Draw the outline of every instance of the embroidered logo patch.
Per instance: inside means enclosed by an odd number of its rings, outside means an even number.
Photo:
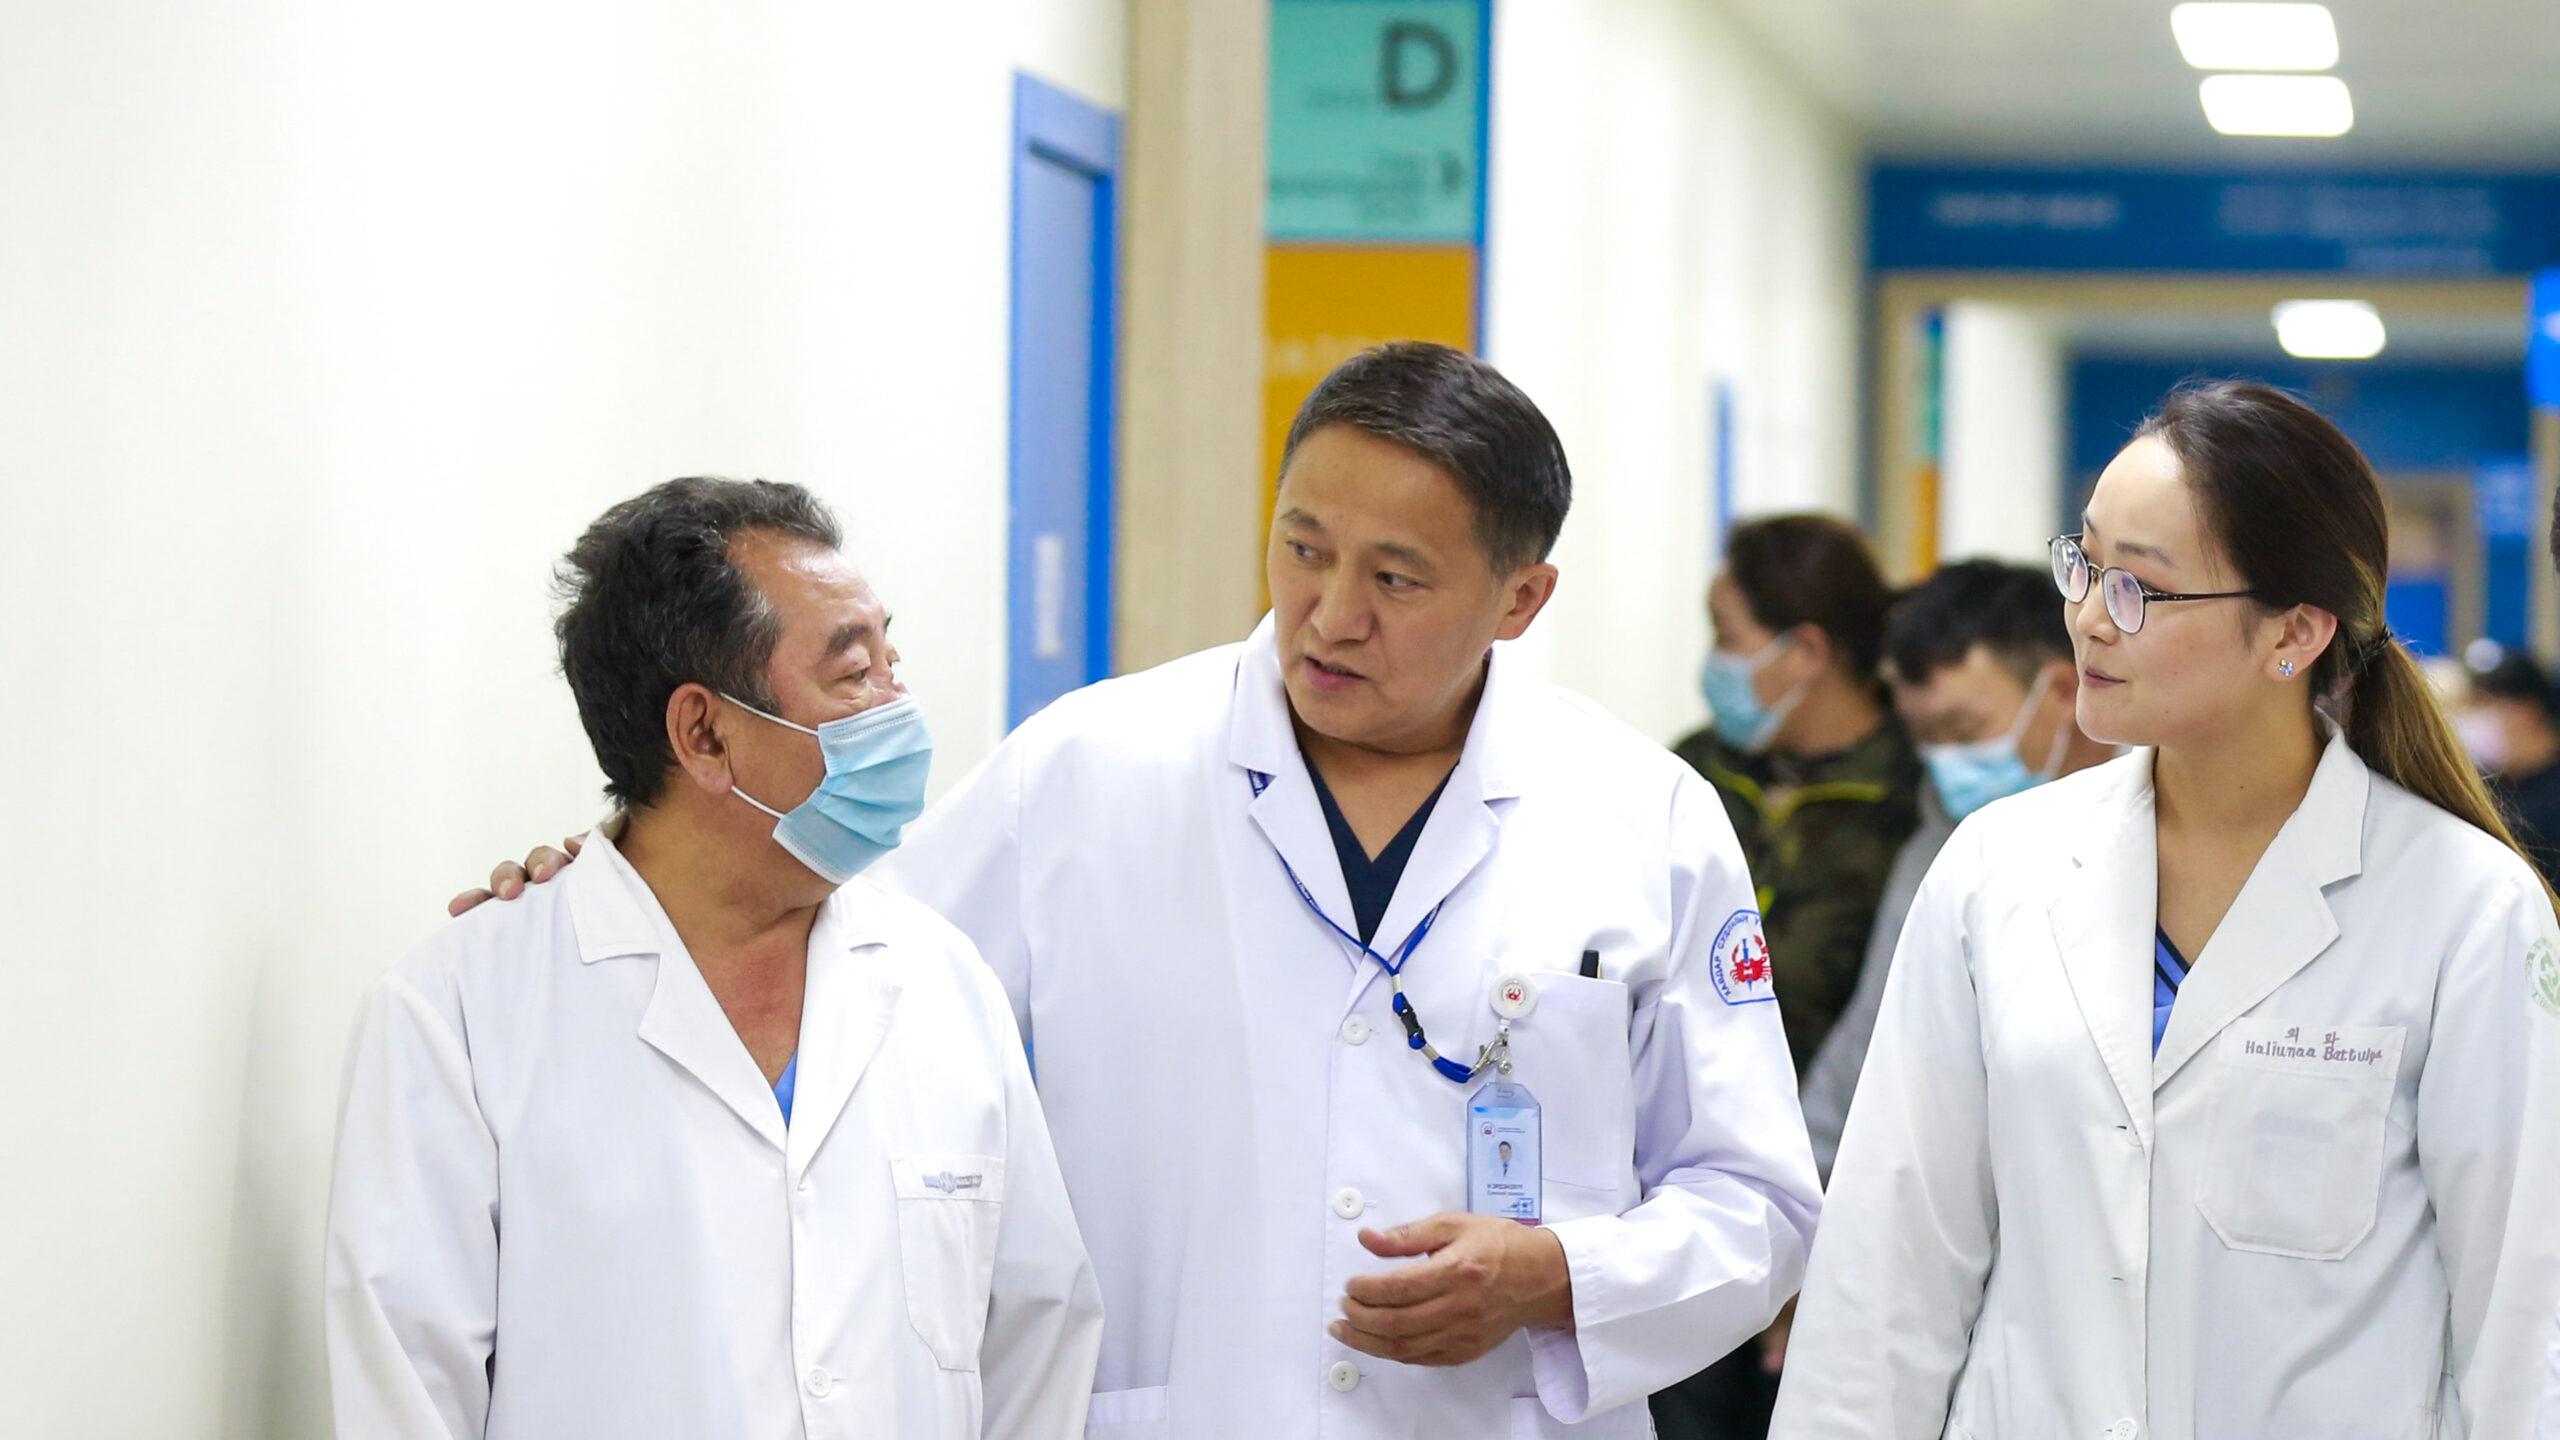
[[[2530,976],[2529,984],[2534,998],[2552,1017],[2560,1018],[2560,952],[2549,940],[2537,940],[2528,951],[2527,959]]]
[[[1709,963],[1710,975],[1720,995],[1729,1006],[1775,1000],[1772,965],[1762,929],[1760,915],[1751,909],[1735,912],[1720,928]]]

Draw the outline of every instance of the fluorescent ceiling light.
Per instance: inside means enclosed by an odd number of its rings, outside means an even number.
[[[2373,304],[2359,300],[2296,300],[2277,303],[2271,316],[2281,347],[2289,354],[2304,359],[2367,359],[2381,352],[2386,342],[2385,327]]]
[[[2339,45],[2332,15],[2325,5],[2305,3],[2182,3],[2171,10],[2173,34],[2184,58],[2193,67],[2206,70],[2305,71],[2325,70],[2338,63]]]
[[[2349,91],[2343,82],[2330,76],[2214,75],[2201,81],[2200,100],[2211,126],[2222,134],[2248,136],[2334,137],[2345,133],[2353,127],[2354,115]]]

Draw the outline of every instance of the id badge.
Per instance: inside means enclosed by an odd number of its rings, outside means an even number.
[[[1541,1217],[1540,1107],[1534,1095],[1523,1085],[1498,1079],[1481,1086],[1470,1099],[1468,1114],[1468,1180],[1470,1213],[1505,1216],[1525,1225],[1537,1226]]]

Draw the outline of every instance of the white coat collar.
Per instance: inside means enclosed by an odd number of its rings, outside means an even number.
[[[2248,1012],[2336,941],[2340,932],[2324,888],[2361,873],[2364,819],[2371,786],[2371,772],[2340,734],[2331,737],[2304,799],[2270,845],[2182,985],[2153,1068],[2155,1084],[2162,1084],[2233,1021]]]
[[[1265,614],[1238,657],[1228,751],[1240,789],[1251,786],[1250,814],[1275,849],[1329,917],[1350,929],[1352,914],[1338,859],[1293,729],[1281,673],[1275,617]],[[1421,835],[1373,941],[1373,948],[1391,951],[1484,859],[1499,831],[1501,803],[1517,798],[1525,725],[1503,647],[1494,646],[1485,682],[1460,758]]]
[[[786,1128],[775,1096],[643,879],[600,827],[589,835],[561,879],[583,963],[650,956],[658,961],[656,982],[636,1035],[692,1075],[756,1132],[787,1154],[794,1178],[807,1167],[887,1033],[901,987],[888,958],[876,953],[888,937],[863,901],[879,902],[877,890],[857,878],[824,901],[812,925],[791,1124]]]
[[[2118,763],[2083,826],[2064,837],[2074,872],[2060,887],[2049,913],[2062,963],[2097,1047],[2144,1145],[2152,1141],[2154,1092],[2219,1033],[2326,949],[2339,933],[2322,888],[2360,872],[2363,816],[2371,774],[2340,735],[2328,743],[2306,797],[2269,846],[2204,952],[2194,957],[2156,1057],[2151,1050],[2153,939],[2158,927],[2156,814],[2151,751],[2139,752]]]

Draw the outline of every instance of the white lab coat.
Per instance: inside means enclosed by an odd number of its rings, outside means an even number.
[[[799,1437],[1062,1440],[1080,1430],[1100,1336],[1099,1305],[1004,997],[964,938],[915,903],[857,879],[823,905],[812,932],[791,1124],[642,879],[599,830],[560,882],[466,914],[408,957],[367,996],[350,1050],[326,1253],[326,1330],[337,1433],[354,1440],[593,1436],[763,1440]]]
[[[1820,1201],[1777,1010],[1740,980],[1728,1005],[1709,976],[1718,934],[1754,901],[1744,864],[1716,793],[1675,758],[1582,699],[1513,673],[1500,646],[1460,760],[1421,835],[1375,941],[1389,955],[1436,905],[1446,907],[1405,970],[1405,988],[1437,1048],[1466,1062],[1494,1035],[1493,984],[1506,971],[1534,975],[1538,1000],[1513,1029],[1516,1076],[1542,1104],[1544,1216],[1566,1249],[1576,1328],[1520,1335],[1464,1368],[1411,1367],[1361,1356],[1327,1336],[1349,1277],[1409,1263],[1370,1256],[1356,1233],[1468,1208],[1462,1138],[1468,1094],[1406,1048],[1380,968],[1308,911],[1283,869],[1283,856],[1331,918],[1352,923],[1342,872],[1290,724],[1269,620],[1249,639],[1069,695],[1026,723],[915,828],[884,870],[968,931],[1010,990],[1110,1314],[1088,1435],[1104,1437],[1456,1437],[1651,1434],[1644,1396],[1700,1368],[1760,1329],[1796,1287]],[[1576,974],[1584,950],[1600,952],[1599,978]]]
[[[1833,1175],[1830,1208],[1795,1326],[1776,1440],[1941,1436],[1986,1440],[2201,1440],[2280,1435],[2342,1440],[2528,1436],[2560,1276],[2560,1013],[2533,998],[2534,969],[2560,940],[2544,891],[2524,862],[2485,835],[2374,775],[2341,739],[2331,740],[2304,801],[2273,842],[2184,983],[2156,1057],[2150,1048],[2157,847],[2147,750],[1988,807],[1959,828],[1921,889],[1894,962],[1883,1013]]]

